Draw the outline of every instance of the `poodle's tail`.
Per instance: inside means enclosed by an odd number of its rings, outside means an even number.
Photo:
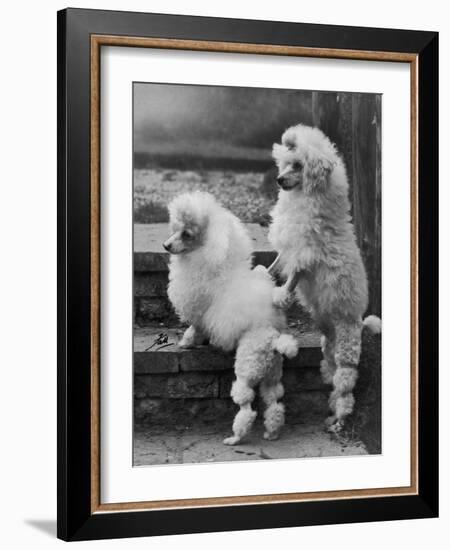
[[[373,315],[370,315],[364,319],[363,322],[363,326],[367,327],[371,332],[373,334],[380,334],[382,330],[382,323],[381,319],[377,316]]]
[[[273,340],[273,348],[281,354],[284,355],[288,358],[292,358],[296,356],[298,352],[298,344],[296,340],[292,335],[288,334],[281,334]]]

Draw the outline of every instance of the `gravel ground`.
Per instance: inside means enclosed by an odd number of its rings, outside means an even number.
[[[156,223],[168,221],[167,204],[177,195],[183,192],[198,190],[207,191],[214,195],[225,207],[229,209],[244,222],[268,224],[270,211],[275,202],[275,198],[263,192],[265,174],[252,172],[244,173],[229,171],[208,171],[204,170],[194,171],[185,171],[169,169],[135,169],[134,174],[134,210],[136,223]]]
[[[162,464],[198,463],[296,458],[341,457],[355,455],[367,455],[368,453],[363,443],[359,441],[331,435],[324,430],[323,418],[310,418],[299,424],[285,426],[279,440],[275,441],[266,441],[262,436],[263,429],[260,422],[256,423],[246,441],[236,446],[231,447],[223,444],[223,438],[231,433],[231,425],[197,426],[187,426],[183,429],[165,429],[161,426],[149,427],[139,426],[134,433],[134,466],[140,466]]]

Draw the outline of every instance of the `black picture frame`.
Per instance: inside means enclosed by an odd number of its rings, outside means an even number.
[[[267,528],[436,517],[438,511],[438,33],[431,32],[336,26],[77,9],[58,11],[58,362],[58,537],[65,540],[80,540]],[[90,146],[91,116],[91,35],[129,36],[334,49],[352,51],[403,52],[417,56],[418,101],[417,105],[418,167],[418,363],[418,491],[415,495],[239,505],[93,513],[91,500],[93,479],[91,444],[91,360],[92,356],[91,325],[91,150]]]

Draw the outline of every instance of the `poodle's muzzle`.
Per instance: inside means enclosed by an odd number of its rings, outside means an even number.
[[[282,188],[283,189],[285,188],[286,180],[284,177],[280,176],[278,176],[276,181],[277,181],[278,186]]]
[[[303,181],[303,164],[297,161],[292,163],[289,163],[281,169],[276,180],[279,187],[287,191],[300,186],[301,189]]]
[[[278,186],[287,191],[292,189],[300,184],[300,181],[296,180],[292,178],[285,177],[281,175],[277,177],[277,182]]]
[[[181,238],[178,234],[174,234],[165,241],[162,245],[165,250],[171,254],[179,254],[187,250],[183,243]]]
[[[162,245],[165,250],[171,254],[178,254],[187,253],[192,251],[199,247],[201,243],[200,235],[195,234],[191,231],[185,229],[174,232]]]

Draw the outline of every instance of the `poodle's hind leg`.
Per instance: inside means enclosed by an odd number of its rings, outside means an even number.
[[[179,343],[178,346],[182,348],[189,348],[201,345],[206,342],[206,338],[202,332],[197,328],[193,325],[190,325],[184,333],[182,338]]]
[[[265,431],[263,437],[268,440],[273,440],[278,439],[282,426],[283,428],[285,417],[285,412],[284,405],[279,400],[284,396],[284,390],[283,386],[279,380],[272,381],[263,381],[260,385],[260,395],[266,406],[264,414],[264,421]]]
[[[233,436],[224,439],[223,443],[227,445],[235,445],[241,442],[241,441],[249,432],[257,415],[256,411],[252,411],[251,404],[255,396],[255,392],[246,379],[238,376],[236,380],[233,383],[231,391],[231,396],[234,402],[240,406],[240,409],[236,415],[233,422]]]
[[[334,375],[336,370],[335,355],[335,333],[333,327],[327,327],[323,329],[323,334],[321,338],[321,346],[323,357],[320,364],[320,372],[324,383],[330,385],[332,384]]]
[[[362,326],[360,322],[346,323],[348,322],[341,322],[336,325],[336,335],[335,354],[336,370],[333,377],[333,390],[330,395],[329,401],[329,405],[334,414],[328,418],[326,422],[331,432],[337,433],[343,428],[346,417],[353,412],[354,402],[353,390],[357,381],[358,373],[357,367],[359,363],[361,348],[361,332]]]

